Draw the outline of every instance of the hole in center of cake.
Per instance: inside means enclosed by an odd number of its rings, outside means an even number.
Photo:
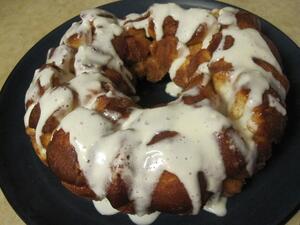
[[[139,105],[143,107],[154,107],[159,105],[166,104],[176,99],[176,98],[173,97],[166,93],[165,89],[167,84],[171,81],[169,77],[170,76],[164,76],[166,77],[162,80],[158,82],[154,83],[148,81],[144,79],[138,79],[136,89],[137,93],[137,97],[138,95],[140,99],[138,102]]]

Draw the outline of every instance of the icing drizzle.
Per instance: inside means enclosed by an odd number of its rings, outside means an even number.
[[[123,178],[132,188],[130,192],[130,198],[134,200],[136,213],[141,215],[145,213],[150,205],[152,193],[162,172],[166,170],[177,175],[187,189],[193,204],[193,214],[199,213],[201,199],[197,175],[197,171],[204,171],[207,178],[208,190],[214,193],[219,191],[225,176],[223,161],[220,154],[216,134],[231,126],[229,120],[210,106],[208,101],[204,100],[195,108],[180,102],[175,102],[163,107],[141,110],[135,109],[127,120],[121,125],[117,131],[112,131],[111,122],[88,110],[79,107],[67,115],[61,122],[61,128],[66,132],[70,133],[70,141],[76,150],[80,166],[83,170],[91,187],[99,197],[105,197],[105,187],[114,176],[110,169],[110,165],[122,163],[116,155],[126,156],[130,154],[130,159],[125,163],[123,158],[124,169],[122,172]],[[166,130],[178,132],[176,137],[158,142],[152,145],[148,144],[154,135]],[[186,165],[184,170],[175,165]],[[157,120],[158,116],[162,120]]]

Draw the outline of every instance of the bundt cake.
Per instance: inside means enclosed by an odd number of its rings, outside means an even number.
[[[289,84],[280,66],[280,56],[275,46],[261,31],[259,20],[252,14],[229,7],[211,10],[196,8],[184,9],[173,3],[152,5],[145,13],[128,15],[122,20],[107,12],[99,9],[84,10],[80,15],[82,21],[74,23],[62,38],[59,46],[49,50],[45,64],[36,70],[25,99],[26,110],[25,119],[26,132],[30,137],[35,151],[39,157],[57,176],[65,187],[77,195],[95,200],[107,198],[113,207],[124,213],[142,215],[156,211],[177,214],[197,214],[201,208],[220,214],[225,212],[216,211],[216,206],[226,198],[240,192],[247,178],[263,167],[271,155],[272,144],[278,142],[284,130],[287,118],[285,99]],[[143,108],[139,104],[135,88],[142,79],[155,83],[168,76],[170,80],[165,91],[177,99],[166,104]]]

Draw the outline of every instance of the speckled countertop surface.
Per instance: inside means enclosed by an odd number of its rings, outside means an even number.
[[[41,0],[37,1],[33,0],[16,0],[10,1],[0,0],[1,5],[0,10],[0,14],[1,18],[0,23],[1,30],[0,41],[0,88],[1,88],[10,72],[25,53],[39,40],[45,35],[68,19],[78,14],[81,10],[101,5],[113,1],[109,0],[55,0],[51,1],[45,0]],[[300,46],[300,0],[287,0],[283,1],[279,0],[223,0],[223,2],[229,3],[240,7],[250,11],[264,18],[279,28]],[[16,214],[6,200],[0,189],[0,225],[24,225],[24,223]],[[300,213],[297,213],[288,223],[288,225],[300,225]]]

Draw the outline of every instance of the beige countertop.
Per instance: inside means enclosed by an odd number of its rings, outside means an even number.
[[[39,40],[45,35],[68,19],[78,14],[81,10],[101,5],[113,1],[109,0],[53,0],[55,1],[41,0],[37,1],[31,0],[16,0],[10,1],[0,0],[1,5],[0,10],[1,19],[0,22],[1,31],[0,42],[0,88],[1,88],[10,72],[25,53]],[[240,7],[248,10],[264,18],[276,26],[284,32],[300,46],[300,0],[287,0],[283,1],[279,0],[223,0],[223,1]],[[3,194],[0,189],[0,225],[23,225],[24,224],[7,202]],[[300,213],[297,213],[287,225],[300,225]]]

